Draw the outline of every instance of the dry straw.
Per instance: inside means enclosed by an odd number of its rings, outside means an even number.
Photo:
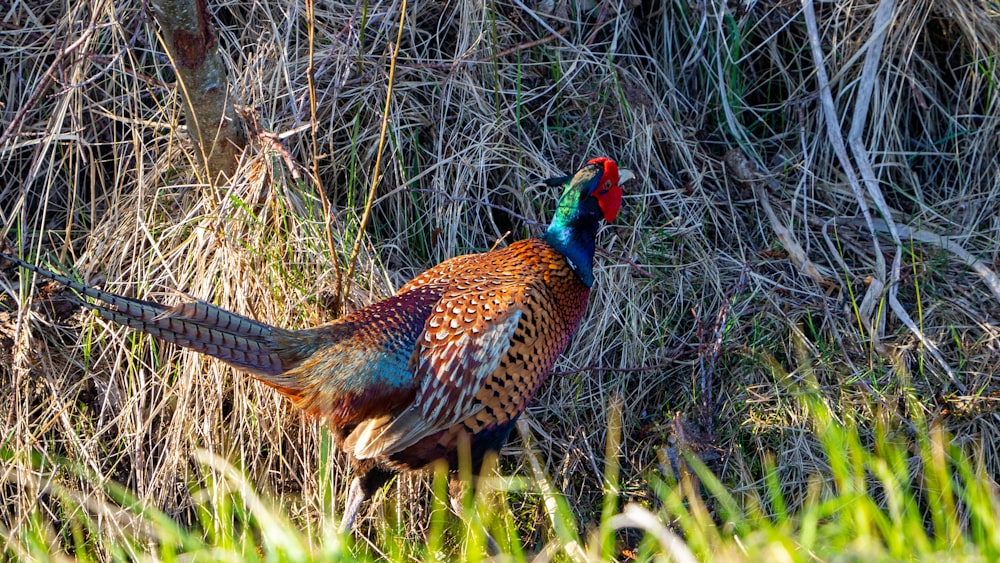
[[[649,502],[646,478],[681,434],[697,452],[719,452],[714,469],[736,490],[759,483],[756,460],[773,451],[790,510],[807,499],[808,476],[826,470],[822,449],[792,395],[811,385],[839,410],[905,430],[908,405],[917,405],[978,455],[994,480],[1000,473],[995,395],[1000,391],[1000,302],[994,273],[1000,260],[1000,86],[997,82],[1000,22],[991,3],[948,0],[812,2],[374,2],[210,2],[238,101],[269,136],[252,140],[234,180],[212,189],[197,183],[174,80],[142,3],[87,0],[67,3],[12,2],[0,28],[0,232],[20,255],[117,292],[170,303],[193,296],[287,328],[320,324],[336,315],[343,286],[348,310],[376,301],[439,260],[541,232],[559,195],[532,180],[568,172],[590,156],[609,155],[636,172],[618,222],[602,230],[592,305],[569,350],[525,416],[546,473],[583,523],[601,515],[608,404],[622,401],[620,489],[626,501]],[[61,301],[17,271],[2,270],[0,305],[0,523],[13,534],[37,509],[58,527],[58,502],[27,476],[64,457],[186,524],[195,521],[190,490],[212,474],[192,456],[197,449],[236,463],[305,529],[322,522],[326,482],[344,490],[344,466],[321,459],[322,423],[299,416],[272,391],[223,365],[82,314],[49,310]],[[405,532],[420,538],[427,506],[418,484],[404,479],[364,515],[368,524],[407,515]],[[545,502],[532,494],[511,498],[526,545],[542,545],[533,524]],[[504,473],[532,474],[517,438],[501,459]],[[84,499],[101,488],[90,479],[65,477],[59,485]],[[612,525],[645,525],[647,513],[630,507]],[[658,535],[682,558],[671,534]],[[99,520],[113,533],[117,520]]]

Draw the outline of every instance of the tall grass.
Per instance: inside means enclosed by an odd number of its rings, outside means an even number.
[[[0,268],[0,512],[8,556],[94,559],[234,557],[456,558],[479,555],[485,529],[514,557],[653,559],[655,554],[715,560],[989,558],[995,556],[994,483],[1000,478],[998,218],[1000,154],[1000,25],[994,3],[945,0],[806,2],[421,2],[337,1],[315,3],[312,19],[302,3],[209,1],[238,102],[266,134],[252,139],[235,178],[214,188],[198,183],[174,77],[143,3],[87,0],[60,3],[19,0],[4,5],[0,35],[0,235],[19,255],[117,292],[171,304],[192,296],[288,328],[314,326],[382,298],[439,260],[540,233],[559,196],[533,180],[568,173],[589,157],[607,154],[635,171],[619,220],[601,230],[592,303],[573,342],[523,418],[531,440],[515,436],[498,460],[499,474],[468,499],[463,524],[427,494],[436,484],[426,476],[401,477],[363,509],[356,538],[333,535],[349,469],[319,421],[305,419],[272,391],[231,369],[81,313],[64,294]],[[384,116],[387,126],[380,173],[374,171]],[[688,451],[690,472],[671,484]],[[356,245],[354,280],[343,280]],[[397,66],[389,96],[389,59]]]
[[[835,413],[818,393],[803,390],[795,398],[811,419],[829,469],[809,477],[807,498],[796,511],[788,509],[773,456],[765,456],[746,487],[731,489],[689,452],[677,473],[667,464],[647,476],[654,496],[644,502],[624,502],[617,487],[621,413],[612,416],[606,450],[604,507],[599,522],[583,522],[551,482],[535,452],[528,455],[534,473],[523,479],[483,478],[477,492],[468,491],[461,520],[447,508],[448,478],[442,467],[432,481],[432,506],[425,541],[414,541],[405,535],[405,525],[385,520],[371,527],[371,536],[355,538],[336,533],[336,513],[329,511],[320,523],[305,527],[289,506],[258,493],[250,477],[222,458],[201,449],[191,456],[204,478],[191,488],[197,519],[188,527],[137,498],[132,492],[66,460],[47,466],[38,455],[35,472],[22,478],[36,481],[42,494],[54,497],[59,526],[38,506],[16,530],[2,529],[7,557],[48,561],[68,554],[82,560],[152,558],[165,561],[461,560],[474,561],[485,558],[486,531],[498,539],[503,559],[591,561],[605,560],[742,561],[992,561],[1000,557],[1000,493],[978,458],[968,456],[939,426],[916,417],[896,426],[880,425],[869,438],[852,422],[850,413]],[[539,496],[538,532],[546,539],[537,556],[524,551],[512,507],[514,495]],[[78,477],[89,481],[95,489],[85,496],[61,483]],[[5,448],[4,459],[14,454]]]

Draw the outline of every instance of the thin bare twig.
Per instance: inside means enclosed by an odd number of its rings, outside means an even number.
[[[407,0],[402,0],[396,43],[391,55],[387,90],[375,163],[373,169],[371,186],[367,196],[365,206],[349,259],[344,288],[342,292],[338,290],[338,301],[349,294],[357,257],[363,240],[365,231],[375,197],[375,193],[380,181],[381,164],[383,156],[392,99],[393,87],[396,64],[402,39],[406,15]]]
[[[334,301],[331,308],[334,315],[338,316],[343,313],[345,293],[341,291],[343,280],[343,273],[338,260],[338,253],[333,241],[333,224],[335,217],[318,169],[319,162],[318,137],[317,99],[315,77],[315,0],[305,0],[306,11],[308,40],[307,86],[309,97],[310,123],[310,145],[312,157],[312,178],[321,202],[323,213],[324,233],[329,254],[333,264],[336,291]]]
[[[707,354],[699,353],[700,367],[701,393],[702,395],[699,418],[705,422],[705,426],[709,434],[713,434],[714,402],[714,372],[722,348],[723,338],[728,319],[730,309],[740,294],[745,290],[747,283],[748,264],[744,263],[736,283],[728,300],[722,303],[718,310],[713,329],[712,339]]]
[[[95,28],[93,24],[83,30],[80,36],[74,41],[57,52],[54,59],[48,67],[29,98],[22,104],[10,122],[8,126],[0,136],[0,151],[2,151],[5,144],[18,128],[28,112],[33,108],[55,79],[56,70],[60,68],[64,59],[88,40]]]

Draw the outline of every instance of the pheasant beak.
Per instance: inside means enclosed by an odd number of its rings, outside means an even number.
[[[620,168],[619,171],[619,184],[622,184],[628,181],[633,180],[636,176],[630,169]]]

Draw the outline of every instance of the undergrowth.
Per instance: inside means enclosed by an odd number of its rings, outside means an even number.
[[[321,422],[298,415],[276,393],[234,370],[82,313],[70,297],[14,269],[0,268],[0,525],[10,559],[476,559],[487,529],[513,559],[724,560],[996,560],[996,482],[1000,475],[1000,354],[998,62],[1000,21],[995,3],[946,0],[811,2],[410,2],[397,51],[399,2],[329,2],[315,5],[312,22],[303,3],[208,1],[240,111],[260,125],[231,181],[205,186],[192,171],[198,162],[179,112],[180,94],[145,3],[84,1],[68,3],[14,1],[0,15],[0,236],[21,257],[116,292],[172,304],[192,296],[287,329],[314,326],[389,295],[414,276],[443,259],[540,233],[559,195],[534,181],[571,172],[590,157],[607,155],[634,171],[618,221],[601,229],[590,308],[567,351],[523,418],[523,424],[458,520],[430,493],[444,481],[421,475],[402,477],[364,508],[352,538],[335,534],[349,469]],[[381,167],[375,170],[383,119],[387,120]],[[389,59],[396,54],[396,71],[389,96]]]

